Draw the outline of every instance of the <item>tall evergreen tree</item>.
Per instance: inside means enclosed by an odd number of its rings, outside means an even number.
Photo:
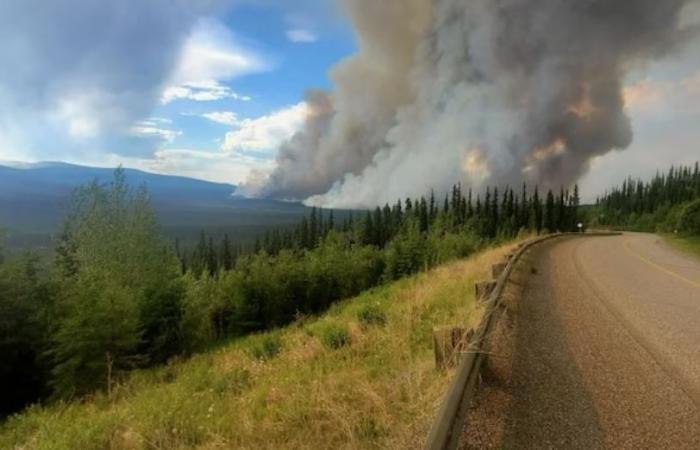
[[[233,258],[233,254],[228,234],[224,234],[224,237],[222,242],[221,255],[221,262],[224,270],[229,271],[233,268],[234,261]]]
[[[550,189],[547,194],[546,199],[544,218],[544,227],[549,233],[556,231],[556,209],[554,195]]]

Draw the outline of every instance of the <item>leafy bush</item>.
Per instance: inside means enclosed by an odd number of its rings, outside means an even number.
[[[326,348],[331,350],[338,349],[350,344],[350,338],[348,330],[346,326],[337,322],[331,321],[321,322],[316,324],[312,330],[312,333],[317,336],[322,343]]]
[[[282,340],[279,333],[269,333],[250,337],[246,351],[246,353],[254,359],[264,361],[269,361],[282,351]]]
[[[682,211],[678,224],[679,231],[693,235],[700,235],[700,198],[690,203]]]
[[[386,324],[387,320],[385,312],[377,305],[366,305],[358,312],[357,317],[360,323],[364,326],[374,326],[372,325],[382,326]]]

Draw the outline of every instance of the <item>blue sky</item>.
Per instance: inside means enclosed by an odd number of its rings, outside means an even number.
[[[154,160],[149,158],[131,163],[146,169],[187,175],[217,181],[239,183],[245,180],[252,168],[269,168],[274,159],[276,147],[300,127],[304,114],[303,104],[305,92],[311,88],[331,89],[327,74],[329,68],[355,50],[351,31],[333,3],[322,0],[310,0],[303,2],[253,2],[233,7],[221,14],[199,18],[194,24],[184,48],[180,65],[187,65],[189,57],[200,74],[184,75],[179,86],[177,80],[163,92],[165,97],[153,111],[151,121],[146,120],[146,127],[173,131],[173,135],[165,135]],[[220,70],[213,68],[209,74],[205,66],[218,64],[196,54],[207,50],[197,49],[200,45],[213,52],[222,52],[232,57],[230,62],[223,62]],[[197,83],[204,83],[205,89],[197,89]],[[237,64],[235,56],[243,57]],[[175,78],[180,67],[175,67]]]

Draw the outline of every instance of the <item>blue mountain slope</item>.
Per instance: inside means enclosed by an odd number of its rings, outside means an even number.
[[[171,235],[182,235],[187,238],[203,230],[217,234],[225,232],[239,232],[248,238],[262,229],[275,226],[296,223],[307,210],[302,204],[234,197],[235,186],[181,177],[152,174],[132,169],[125,169],[127,181],[132,186],[146,185],[151,196],[152,203],[166,232]],[[93,181],[108,182],[112,179],[113,169],[87,167],[61,163],[39,163],[13,167],[0,164],[0,228],[8,229],[11,236],[35,234],[49,234],[56,231],[61,221],[72,192],[76,187]]]

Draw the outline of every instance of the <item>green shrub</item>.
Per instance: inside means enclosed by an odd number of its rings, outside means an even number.
[[[211,390],[221,396],[231,393],[239,394],[249,388],[252,384],[252,380],[250,372],[246,369],[239,369],[241,368],[228,372],[221,372],[213,381],[210,388]]]
[[[700,198],[686,205],[681,214],[678,223],[678,227],[681,232],[700,236]]]
[[[254,359],[264,361],[270,360],[280,353],[282,346],[282,340],[279,333],[268,333],[260,335],[252,336],[249,340],[246,350],[247,354]]]
[[[386,324],[387,320],[385,312],[377,305],[366,305],[357,313],[357,317],[359,321],[362,326],[374,326],[372,325],[382,326]]]
[[[341,348],[350,344],[350,338],[347,326],[341,323],[328,321],[328,322],[317,323],[313,330],[312,329],[313,334],[317,336],[325,347],[332,350]]]

